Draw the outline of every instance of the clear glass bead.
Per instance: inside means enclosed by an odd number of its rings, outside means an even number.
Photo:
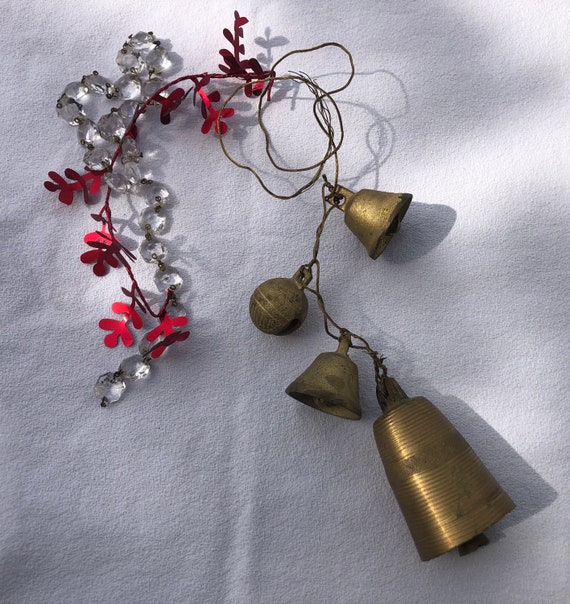
[[[110,152],[107,148],[99,147],[97,148],[91,149],[86,152],[83,158],[84,163],[91,169],[97,171],[105,170],[111,163],[112,157]]]
[[[122,72],[131,74],[140,73],[144,68],[145,64],[138,52],[136,52],[132,46],[126,45],[117,53],[116,62]]]
[[[122,156],[122,163],[133,162],[138,162],[141,156],[141,153],[134,138],[128,136],[123,139],[121,148]]]
[[[117,111],[113,111],[110,113],[102,116],[97,123],[97,127],[101,136],[106,140],[110,141],[117,142],[123,137],[126,131],[126,128],[123,120]]]
[[[71,125],[78,126],[85,118],[85,114],[80,103],[64,94],[58,99],[56,106],[57,115]]]
[[[182,286],[183,281],[181,276],[175,269],[168,267],[164,267],[157,270],[154,276],[154,280],[159,291],[164,292],[168,290],[174,291],[178,289]]]
[[[78,100],[86,95],[89,91],[89,87],[82,82],[72,82],[65,87],[64,93],[67,97],[71,98],[77,101]]]
[[[119,367],[119,371],[122,378],[130,380],[136,380],[148,377],[151,367],[149,363],[140,355],[134,355],[127,358],[122,361]]]
[[[183,316],[187,316],[187,312],[184,306],[175,299],[172,299],[169,303],[167,307],[167,313],[171,318]]]
[[[141,183],[137,190],[137,194],[142,197],[147,204],[152,205],[164,205],[168,200],[170,195],[169,192],[163,184],[156,181],[146,181]]]
[[[165,81],[161,78],[155,77],[148,80],[143,86],[142,92],[144,98],[149,98],[153,96],[157,91],[165,85]]]
[[[126,124],[130,124],[132,120],[139,105],[139,102],[134,100],[127,100],[122,103],[117,111]]]
[[[154,46],[155,40],[155,36],[150,32],[146,32],[140,31],[135,34],[130,36],[129,39],[128,44],[133,47],[139,50],[148,50]]]
[[[99,145],[104,141],[100,135],[95,123],[88,119],[86,119],[79,125],[77,134],[79,141],[82,146],[95,146]]]
[[[133,162],[124,163],[123,169],[124,173],[128,180],[131,185],[132,189],[136,188],[139,184],[141,179],[141,174],[140,169],[138,163]]]
[[[135,76],[127,74],[118,80],[117,80],[114,85],[118,92],[119,98],[125,100],[137,100],[141,98],[142,92],[142,85],[139,79]]]
[[[146,63],[149,70],[154,73],[161,73],[167,69],[171,66],[171,62],[165,49],[161,46],[154,46],[156,47],[149,51],[145,58]]]
[[[97,94],[107,94],[110,88],[112,90],[112,84],[109,80],[105,78],[95,71],[91,74],[83,77],[81,82],[88,87],[89,91],[93,92]]]
[[[112,172],[108,172],[104,175],[104,179],[106,183],[112,190],[123,193],[129,191],[131,184],[125,175],[119,172],[114,171]]]
[[[167,249],[163,242],[153,238],[149,240],[144,240],[141,244],[139,250],[141,256],[145,261],[150,263],[154,262],[157,263],[163,260],[167,255]]]
[[[157,234],[164,230],[166,223],[166,218],[164,214],[161,210],[160,205],[155,208],[149,207],[144,209],[139,216],[138,223],[143,231],[153,234]]]
[[[105,406],[109,403],[114,403],[120,399],[126,387],[126,385],[121,376],[111,372],[99,376],[94,388],[94,393],[101,402],[102,406]]]

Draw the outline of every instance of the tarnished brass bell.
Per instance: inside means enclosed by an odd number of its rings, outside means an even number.
[[[391,193],[365,189],[355,193],[344,187],[340,186],[335,189],[335,195],[339,195],[345,198],[344,204],[338,206],[344,213],[344,221],[348,227],[364,245],[370,257],[376,259],[383,252],[395,233],[399,230],[400,224],[410,205],[412,198],[412,194],[400,193]]]
[[[321,353],[303,373],[286,388],[286,393],[297,400],[321,411],[343,418],[356,420],[361,418],[361,411],[359,399],[358,372],[356,365],[351,361],[347,354],[350,341],[346,338],[341,338],[336,352]]]
[[[382,378],[376,393],[385,414],[374,422],[374,436],[390,484],[410,530],[421,559],[427,561],[458,546],[460,555],[466,554],[489,542],[482,532],[514,509],[515,505],[461,435],[446,418],[430,401],[422,397],[408,398],[393,378]]]
[[[301,269],[291,278],[275,278],[265,281],[256,288],[250,299],[249,310],[251,319],[255,326],[264,333],[276,335],[288,335],[300,327],[307,315],[308,309],[308,301],[303,289],[308,281],[301,273]]]

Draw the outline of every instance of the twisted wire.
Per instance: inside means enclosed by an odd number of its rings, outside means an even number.
[[[323,212],[321,220],[316,230],[312,257],[309,262],[301,266],[300,271],[309,277],[303,284],[303,288],[315,296],[318,307],[323,317],[324,329],[327,335],[338,341],[342,338],[348,338],[350,347],[364,351],[372,360],[377,384],[388,373],[384,363],[385,358],[372,348],[366,339],[344,327],[334,320],[327,310],[321,290],[321,264],[318,258],[321,240],[326,222],[332,211],[342,205],[343,197],[337,193],[339,170],[338,152],[344,139],[344,130],[341,112],[332,95],[346,89],[354,77],[355,69],[351,54],[345,47],[336,43],[326,43],[310,48],[292,51],[285,55],[271,67],[271,76],[238,85],[226,99],[220,109],[219,116],[239,91],[249,85],[263,84],[264,86],[259,98],[256,115],[258,124],[265,138],[265,152],[273,167],[281,172],[296,173],[315,171],[310,179],[291,195],[279,194],[272,190],[253,167],[240,162],[231,155],[226,146],[220,128],[218,128],[220,145],[225,156],[235,165],[252,173],[266,192],[276,199],[286,200],[295,198],[311,188],[319,179],[323,178],[322,193]],[[271,138],[270,133],[263,120],[263,103],[274,83],[281,81],[293,81],[306,86],[314,98],[312,110],[316,122],[327,138],[327,148],[321,160],[311,165],[297,168],[289,168],[278,164],[271,151]],[[291,72],[287,75],[279,76],[274,75],[277,66],[291,55],[314,52],[326,47],[337,47],[347,55],[350,65],[350,74],[347,80],[342,86],[330,91],[325,90],[313,79],[303,72]],[[331,183],[323,173],[326,163],[332,159],[334,163],[334,176]],[[333,121],[333,114],[339,125],[339,135],[337,141]],[[313,268],[315,272],[314,287],[309,287],[308,283],[313,275]],[[334,333],[331,326],[339,333]]]

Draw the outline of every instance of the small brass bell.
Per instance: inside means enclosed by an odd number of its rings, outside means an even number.
[[[483,531],[514,509],[515,505],[461,435],[446,418],[430,401],[422,397],[408,398],[394,379],[385,377],[381,379],[377,392],[384,414],[374,424],[374,436],[389,481],[413,538],[421,559],[429,560],[457,547],[462,556],[489,542]]]
[[[341,337],[337,351],[321,353],[305,371],[287,387],[285,392],[294,399],[324,412],[343,418],[355,420],[360,419],[361,413],[359,398],[358,373],[357,367],[350,359],[347,354],[350,343],[350,339]]]
[[[309,282],[304,279],[300,269],[292,278],[275,278],[265,281],[255,289],[250,299],[249,309],[251,320],[258,329],[265,333],[275,335],[287,335],[299,328],[307,316],[308,308],[308,300],[302,288]]]
[[[345,202],[338,207],[344,212],[344,222],[363,244],[371,258],[376,259],[385,249],[395,233],[399,230],[400,224],[410,205],[412,198],[412,194],[383,192],[365,189],[355,193],[344,187],[340,186],[335,189],[335,194],[345,198]]]

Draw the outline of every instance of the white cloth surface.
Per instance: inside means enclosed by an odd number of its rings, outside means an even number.
[[[363,0],[358,3],[242,0],[241,4],[107,0],[87,3],[34,1],[3,3],[2,12],[2,303],[3,325],[0,454],[0,601],[8,603],[354,603],[471,602],[561,603],[568,601],[569,325],[568,321],[570,80],[569,10],[566,0],[488,2],[484,0]],[[139,132],[144,167],[173,191],[172,226],[164,238],[185,279],[183,301],[189,312],[191,337],[154,364],[150,379],[130,387],[120,403],[102,410],[91,392],[97,375],[114,370],[129,351],[104,348],[98,322],[120,297],[121,272],[98,278],[78,259],[93,223],[82,200],[67,208],[42,186],[49,170],[82,169],[82,152],[73,129],[55,116],[55,102],[67,84],[96,69],[114,80],[120,76],[114,57],[129,33],[152,29],[178,56],[182,74],[218,70],[218,49],[228,46],[221,29],[232,26],[234,8],[251,21],[243,28],[247,57],[264,52],[254,38],[285,37],[287,44],[272,49],[274,60],[286,52],[330,41],[342,43],[355,55],[355,81],[337,97],[347,135],[340,153],[340,181],[352,189],[373,188],[414,193],[414,200],[399,232],[381,258],[373,262],[336,213],[328,221],[321,245],[322,289],[330,314],[383,353],[390,371],[409,395],[426,395],[459,429],[519,507],[487,532],[492,544],[460,559],[454,551],[426,564],[420,561],[384,474],[372,436],[372,425],[378,414],[371,364],[362,353],[350,353],[359,368],[363,418],[354,423],[320,413],[285,396],[284,389],[322,351],[333,350],[313,297],[307,321],[298,332],[280,339],[257,332],[248,318],[249,294],[266,278],[291,275],[310,258],[321,206],[320,184],[292,201],[278,201],[264,192],[252,175],[226,160],[214,135],[202,136],[199,109],[187,102],[165,127],[146,119]],[[320,160],[326,141],[314,129],[308,92],[300,90],[298,101],[280,100],[268,109],[267,118],[283,160],[296,165]],[[310,57],[292,57],[283,68],[310,73],[323,85],[346,78],[348,66],[341,54],[326,51]],[[244,119],[239,141],[231,129],[225,138],[233,153],[262,162],[261,138],[255,124]],[[131,205],[117,198],[126,241],[135,247],[140,234]],[[277,188],[304,181],[263,168],[268,181]]]

